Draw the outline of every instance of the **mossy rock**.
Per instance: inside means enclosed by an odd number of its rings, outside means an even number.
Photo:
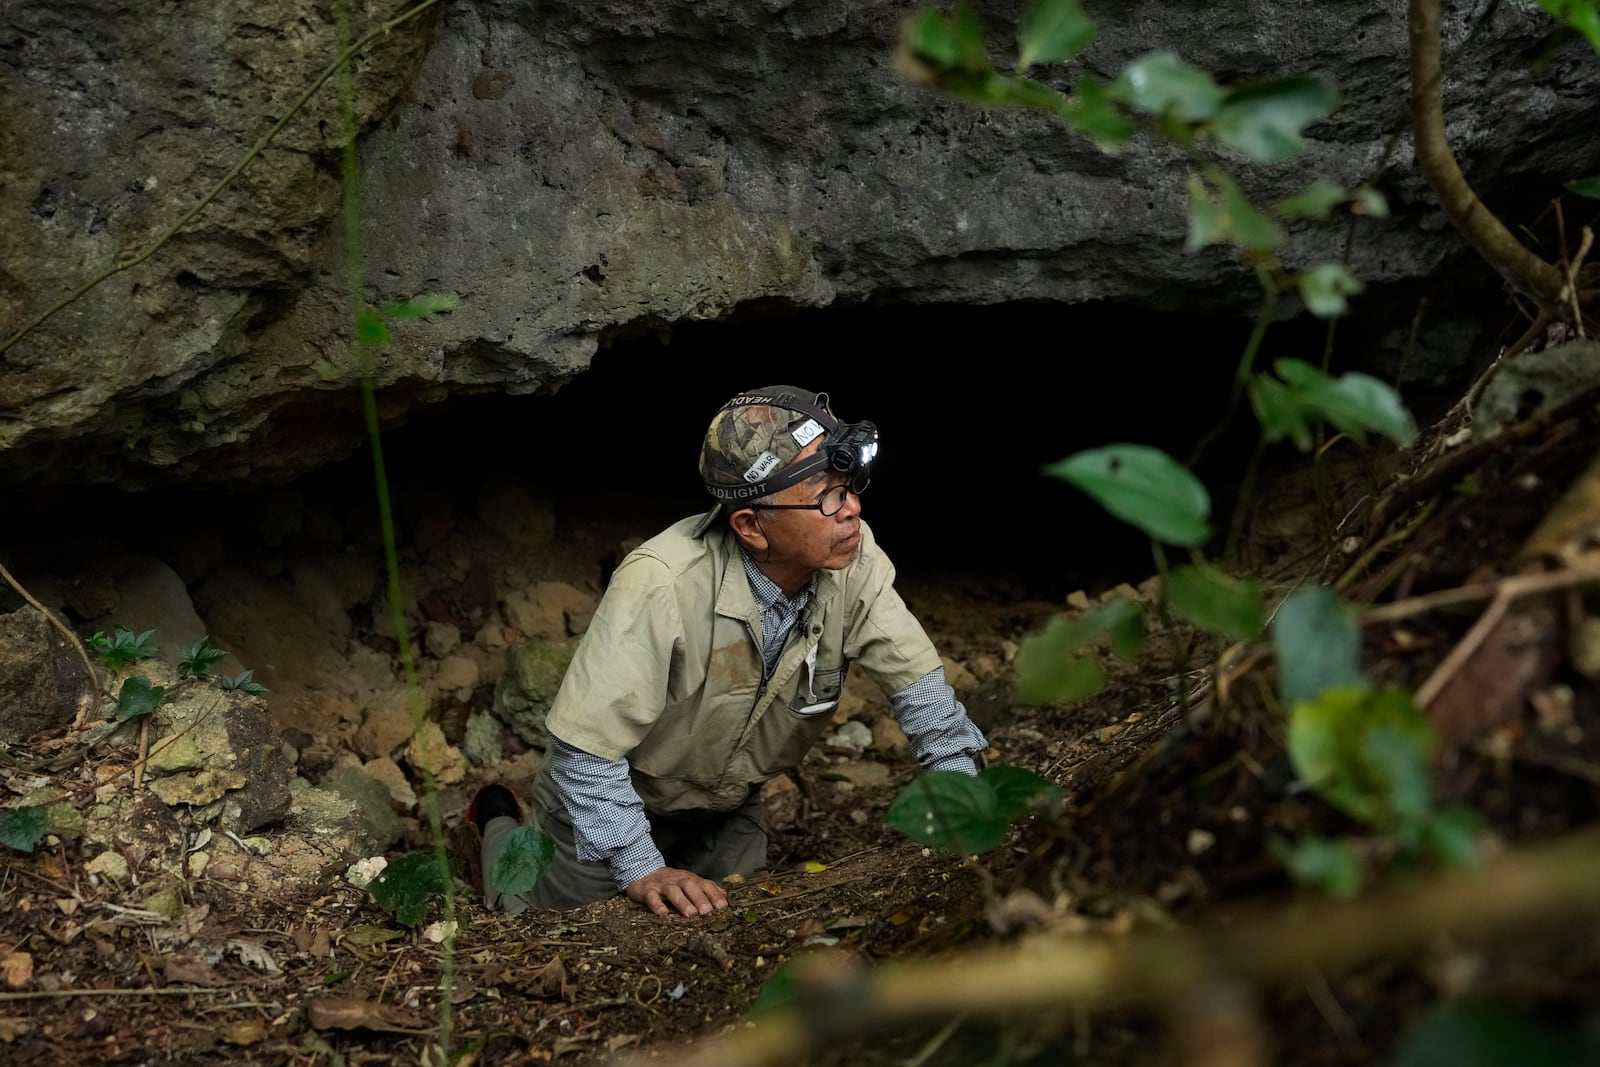
[[[549,740],[546,718],[577,646],[578,638],[565,641],[532,640],[515,646],[508,651],[505,671],[496,689],[492,711],[495,716],[509,727],[525,742],[536,747],[547,748]]]

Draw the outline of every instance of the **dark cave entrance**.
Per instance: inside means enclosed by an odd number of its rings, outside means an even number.
[[[992,306],[922,305],[839,307],[682,324],[669,333],[620,337],[598,351],[590,367],[556,390],[533,396],[464,396],[415,413],[383,436],[402,562],[411,557],[418,521],[442,508],[471,516],[479,488],[490,475],[509,475],[550,497],[557,520],[557,552],[598,557],[708,505],[695,468],[703,428],[722,400],[741,389],[783,383],[829,391],[840,416],[877,422],[884,442],[863,512],[903,576],[925,582],[979,580],[1003,597],[1060,603],[1075,588],[1094,594],[1122,582],[1138,583],[1154,569],[1148,539],[1040,468],[1077,451],[1122,441],[1160,447],[1182,461],[1221,418],[1251,322],[1243,317],[1204,317],[1121,306],[1012,303]],[[183,555],[199,529],[231,563],[261,562],[264,574],[277,574],[298,552],[353,551],[382,561],[370,458],[365,448],[290,483],[234,483],[181,492],[123,492],[93,488],[16,499],[19,532],[6,547],[18,562],[62,575],[109,564],[122,549],[165,558]],[[1256,422],[1246,400],[1196,470],[1212,493],[1213,525],[1223,529],[1257,435]],[[1272,326],[1256,366],[1284,356],[1318,359],[1326,325],[1308,317]],[[1267,470],[1294,468],[1303,458],[1283,444],[1269,452]],[[359,425],[359,399],[351,398],[347,417]],[[1340,348],[1360,350],[1347,329]]]
[[[781,383],[828,391],[841,417],[876,421],[883,443],[863,513],[903,574],[983,574],[1013,580],[1032,597],[1056,601],[1075,588],[1097,589],[1146,576],[1153,565],[1145,537],[1040,468],[1079,450],[1124,441],[1160,447],[1181,460],[1220,419],[1251,323],[1244,319],[1162,314],[1123,306],[1010,305],[858,307],[676,326],[668,339],[634,336],[601,349],[588,369],[552,396],[467,398],[417,416],[387,439],[393,476],[450,484],[487,453],[542,485],[558,498],[558,514],[582,514],[634,524],[641,536],[706,506],[695,468],[703,428],[722,400],[741,389]],[[1247,401],[1197,469],[1212,491],[1215,521],[1222,525],[1256,435]],[[1274,325],[1259,365],[1281,354],[1314,358],[1323,343],[1321,322]]]

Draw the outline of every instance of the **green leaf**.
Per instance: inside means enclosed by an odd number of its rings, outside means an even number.
[[[453,293],[421,295],[405,302],[384,305],[378,309],[380,314],[386,318],[395,319],[407,319],[418,318],[457,307],[461,302],[459,296]]]
[[[996,798],[996,810],[1001,817],[1009,821],[1027,813],[1039,801],[1057,799],[1064,795],[1060,788],[1041,776],[1024,768],[1010,765],[996,765],[985,768],[978,777],[991,788]]]
[[[1220,142],[1259,162],[1282,161],[1296,155],[1302,147],[1301,132],[1304,127],[1331,114],[1339,104],[1338,93],[1320,80],[1304,76],[1293,76],[1237,88],[1228,93],[1208,127]]]
[[[1069,704],[1093,695],[1105,685],[1104,673],[1092,656],[1068,654],[1060,649],[1060,633],[1052,631],[1061,620],[1054,620],[1043,634],[1024,638],[1016,655],[1015,666],[1018,683],[1017,697],[1022,703],[1036,705]]]
[[[371,312],[362,312],[357,319],[357,335],[360,344],[370,346],[380,346],[386,343],[389,337],[388,327],[378,315]]]
[[[991,69],[987,56],[980,26],[972,10],[963,4],[949,17],[937,11],[922,12],[910,21],[906,34],[906,43],[911,52],[939,72],[957,70],[972,73],[986,72]]]
[[[1352,213],[1377,218],[1389,218],[1389,211],[1386,199],[1382,193],[1368,186],[1362,186],[1354,191],[1353,196]]]
[[[1251,203],[1233,179],[1219,171],[1210,172],[1210,186],[1199,175],[1191,174],[1188,183],[1191,203],[1190,224],[1186,246],[1191,252],[1212,243],[1228,242],[1248,250],[1268,250],[1282,243],[1286,236],[1281,226]]]
[[[1432,804],[1427,761],[1437,740],[1431,722],[1416,706],[1409,692],[1395,688],[1376,692],[1358,686],[1329,688],[1315,699],[1295,702],[1290,714],[1287,747],[1295,772],[1329,803],[1380,831],[1418,822]]]
[[[424,919],[426,914],[425,904],[430,897],[443,894],[451,883],[451,874],[444,858],[436,852],[408,855],[391,863],[368,885],[368,891],[376,903],[393,915],[397,921],[408,927],[414,927]]]
[[[1340,263],[1325,263],[1313,267],[1297,276],[1297,285],[1308,309],[1316,316],[1326,318],[1344,314],[1348,309],[1346,297],[1363,291],[1364,283]]]
[[[1349,195],[1343,187],[1319,177],[1303,191],[1277,205],[1277,211],[1286,217],[1325,219],[1334,207],[1345,200]]]
[[[1032,0],[1019,22],[1019,54],[1017,72],[1021,73],[1036,63],[1047,63],[1066,59],[1082,51],[1095,37],[1096,27],[1083,11],[1079,0]]]
[[[1253,580],[1234,578],[1209,565],[1183,565],[1173,570],[1166,583],[1166,597],[1173,611],[1207,631],[1237,640],[1252,640],[1259,635],[1264,625],[1265,611],[1259,588]]]
[[[1600,1062],[1600,1041],[1593,1030],[1564,1029],[1539,1022],[1502,1007],[1444,1002],[1434,1006],[1430,1012],[1403,1035],[1394,1061],[1395,1067],[1525,1067],[1529,1065],[1582,1065]]]
[[[1108,153],[1116,153],[1134,133],[1135,126],[1112,102],[1103,83],[1086,74],[1075,82],[1073,95],[1057,113],[1069,127],[1093,139],[1101,150]]]
[[[116,721],[120,723],[134,718],[152,713],[160,704],[165,692],[164,687],[152,685],[150,680],[142,676],[134,676],[125,680],[119,692],[116,716]]]
[[[1600,199],[1600,176],[1571,180],[1565,183],[1564,188],[1568,191],[1587,198]]]
[[[1300,451],[1309,453],[1314,443],[1311,424],[1304,407],[1297,396],[1287,385],[1266,375],[1257,375],[1251,378],[1248,389],[1253,408],[1262,427],[1264,439],[1269,442],[1281,440],[1285,436],[1289,437]]]
[[[1206,521],[1211,504],[1206,489],[1187,468],[1159,449],[1135,444],[1118,444],[1075,454],[1044,468],[1044,473],[1068,482],[1085,492],[1115,516],[1134,525],[1156,540],[1182,546],[1196,546],[1210,538],[1212,530]]]
[[[1593,48],[1600,51],[1600,11],[1593,0],[1537,0],[1540,7],[1559,20],[1569,25],[1587,38]]]
[[[762,1016],[795,1003],[799,999],[800,982],[796,972],[803,966],[803,956],[796,956],[782,962],[764,984],[748,1010],[747,1016],[752,1018]]]
[[[1484,828],[1483,820],[1474,812],[1463,808],[1453,807],[1437,812],[1424,829],[1424,842],[1432,853],[1442,862],[1457,869],[1474,870],[1481,864],[1479,844]]]
[[[1340,430],[1359,438],[1368,430],[1381,434],[1402,445],[1410,443],[1416,436],[1416,425],[1396,391],[1385,382],[1361,373],[1347,373],[1335,379],[1308,363],[1292,359],[1282,359],[1273,364],[1275,371],[1291,388],[1306,411],[1329,422]]]
[[[1136,600],[1119,598],[1097,608],[1084,617],[1084,622],[1110,635],[1113,653],[1123,660],[1130,660],[1137,656],[1142,646],[1145,634],[1143,606]]]
[[[1207,72],[1188,65],[1172,52],[1147,53],[1128,65],[1113,84],[1110,91],[1112,97],[1141,111],[1157,116],[1169,113],[1186,122],[1204,121],[1215,115],[1224,98],[1224,93]]]
[[[1349,842],[1331,841],[1317,837],[1311,837],[1291,845],[1275,838],[1269,844],[1270,850],[1296,881],[1340,899],[1350,899],[1359,893],[1363,880],[1360,862]]]
[[[48,830],[49,822],[47,808],[40,806],[20,806],[0,809],[0,843],[19,852],[31,853]]]
[[[976,855],[991,850],[1005,841],[1010,821],[1001,814],[994,790],[984,781],[956,771],[932,771],[921,775],[910,783],[889,806],[884,815],[885,823],[907,837],[922,844],[963,855]]]
[[[555,850],[554,838],[531,826],[519,825],[506,834],[490,873],[490,881],[499,892],[510,894],[525,893],[534,886],[553,861]]]
[[[209,635],[204,635],[182,653],[178,665],[177,670],[180,677],[192,676],[198,679],[206,678],[212,665],[229,655],[226,651],[214,647],[209,644]]]
[[[1316,699],[1326,689],[1342,686],[1363,686],[1367,684],[1359,665],[1360,633],[1353,608],[1341,600],[1336,592],[1322,585],[1300,588],[1287,596],[1278,608],[1272,623],[1272,636],[1282,699],[1288,704]]]

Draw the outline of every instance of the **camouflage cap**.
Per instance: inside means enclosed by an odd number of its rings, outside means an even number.
[[[744,392],[728,401],[713,417],[702,446],[699,465],[702,481],[718,502],[698,523],[693,536],[702,536],[721,514],[741,501],[757,499],[785,487],[778,475],[813,441],[838,425],[828,408],[828,396],[790,386],[773,386]]]

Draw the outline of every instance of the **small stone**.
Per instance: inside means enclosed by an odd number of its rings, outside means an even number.
[[[852,720],[839,727],[824,741],[827,748],[860,756],[872,742],[872,732],[865,724]]]
[[[431,655],[441,660],[456,650],[461,645],[461,635],[458,627],[446,622],[429,622],[426,627],[425,636],[425,645]]]
[[[87,873],[100,875],[108,880],[119,883],[127,881],[130,875],[129,865],[124,857],[113,851],[107,851],[100,854],[86,864],[84,869]]]
[[[1091,606],[1090,598],[1084,590],[1078,589],[1067,595],[1066,602],[1067,607],[1079,611],[1088,611]]]
[[[1209,831],[1199,828],[1195,828],[1190,831],[1187,837],[1186,846],[1189,853],[1194,856],[1198,856],[1207,851],[1214,846],[1216,839],[1214,834]]]
[[[475,660],[461,655],[450,655],[440,660],[435,675],[434,682],[437,689],[443,691],[466,689],[470,691],[480,683],[479,666]]]

